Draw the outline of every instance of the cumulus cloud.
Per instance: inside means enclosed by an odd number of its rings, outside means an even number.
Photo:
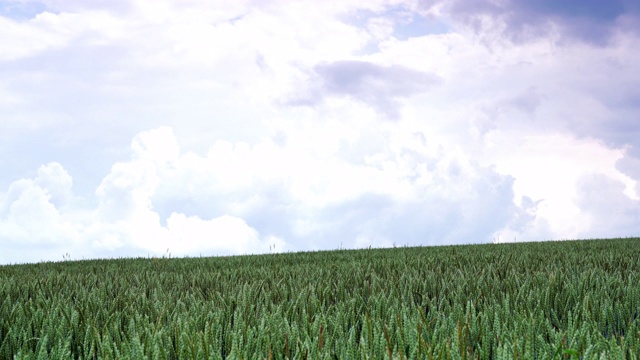
[[[325,249],[371,245],[382,246],[393,244],[435,244],[441,241],[459,243],[485,241],[518,211],[513,204],[512,180],[470,161],[461,154],[438,155],[431,152],[418,135],[391,134],[388,139],[390,148],[370,148],[359,162],[340,155],[349,153],[339,146],[330,154],[316,153],[327,146],[321,143],[315,148],[304,142],[293,142],[280,147],[269,138],[253,146],[241,143],[233,144],[221,141],[214,144],[205,156],[192,153],[183,154],[173,165],[152,201],[169,220],[174,216],[171,209],[179,209],[194,216],[229,214],[245,219],[261,233],[275,236],[300,249]],[[299,134],[288,134],[287,138],[303,139],[309,138]],[[339,140],[342,133],[333,133]]]
[[[67,204],[73,198],[72,190],[73,180],[67,171],[59,163],[53,162],[41,167],[38,170],[37,176],[34,180],[34,184],[48,191],[50,197],[49,201],[55,206],[59,208]]]
[[[3,246],[3,253],[0,257],[0,261],[27,259],[34,262],[38,255],[45,256],[52,256],[46,252],[54,248],[74,246],[79,240],[78,233],[73,223],[61,209],[67,209],[72,198],[71,187],[72,179],[59,163],[50,163],[40,167],[38,174],[34,179],[22,179],[14,181],[9,187],[7,192],[0,194],[0,242]]]
[[[160,215],[153,209],[152,199],[165,173],[178,158],[179,152],[171,129],[165,127],[141,133],[134,138],[131,147],[131,161],[115,163],[96,191],[97,208],[93,209],[85,207],[86,201],[78,201],[72,191],[72,178],[59,163],[43,164],[35,178],[15,180],[0,198],[0,241],[8,250],[0,257],[0,261],[32,261],[57,259],[60,254],[71,253],[75,258],[88,257],[102,257],[122,255],[132,256],[157,255],[165,253],[169,249],[172,254],[181,256],[188,255],[237,254],[267,252],[274,246],[280,251],[287,249],[285,242],[276,236],[262,236],[242,219],[227,214],[207,219],[175,212],[162,222]]]
[[[42,166],[38,169],[37,176],[33,179],[23,179],[13,182],[4,197],[5,213],[9,210],[5,206],[10,206],[21,197],[25,193],[39,194],[36,198],[45,199],[54,206],[58,207],[62,207],[70,201],[72,196],[72,178],[64,168],[59,163],[53,162]]]
[[[436,244],[442,241],[450,243],[482,242],[518,212],[513,204],[512,179],[471,162],[461,153],[440,157],[425,146],[423,135],[389,134],[390,149],[375,148],[359,163],[352,163],[347,159],[318,153],[322,148],[313,148],[302,142],[289,142],[282,148],[269,138],[253,146],[241,143],[216,142],[205,155],[180,151],[172,128],[163,127],[138,134],[131,143],[131,160],[115,163],[96,191],[97,209],[65,205],[61,202],[52,203],[53,194],[70,195],[71,178],[59,164],[50,164],[41,168],[37,177],[15,181],[3,198],[2,241],[16,244],[29,238],[32,245],[52,242],[64,254],[71,238],[82,249],[81,256],[110,256],[124,252],[130,255],[162,254],[168,250],[174,255],[231,254],[310,249],[328,249],[373,246]],[[22,257],[33,261],[33,253]],[[46,239],[33,235],[47,233]]]
[[[167,228],[178,244],[177,255],[211,254],[237,254],[262,253],[286,250],[286,244],[281,238],[272,235],[262,239],[256,229],[250,226],[241,218],[225,215],[209,220],[204,220],[196,216],[189,217],[179,213],[173,213],[167,220]]]
[[[260,234],[242,219],[225,214],[209,219],[202,219],[198,215],[188,216],[179,212],[172,212],[168,218],[162,218],[154,208],[153,198],[169,172],[176,168],[180,159],[180,151],[171,128],[163,127],[158,129],[141,133],[134,138],[131,145],[132,157],[131,161],[116,163],[96,191],[99,202],[97,213],[100,220],[114,226],[107,227],[113,236],[118,239],[120,244],[135,245],[141,249],[145,249],[157,253],[167,248],[172,250],[174,254],[189,255],[197,251],[207,253],[214,251],[222,253],[266,252]],[[182,192],[182,188],[175,188],[176,192]]]

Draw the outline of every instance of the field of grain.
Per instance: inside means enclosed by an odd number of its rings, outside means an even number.
[[[640,352],[640,238],[600,240],[356,250],[250,256],[172,259],[149,258],[54,262],[0,267],[0,359],[24,358],[127,359],[406,359],[573,359],[637,359]]]

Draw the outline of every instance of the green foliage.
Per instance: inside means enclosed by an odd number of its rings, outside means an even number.
[[[488,245],[379,249],[211,258],[116,259],[0,266],[0,359],[69,359],[227,359],[347,359],[595,359],[606,358],[637,359],[640,352],[640,239],[599,240]]]

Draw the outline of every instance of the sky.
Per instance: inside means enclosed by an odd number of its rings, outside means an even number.
[[[310,1],[111,0],[0,0],[0,264],[124,257],[188,257],[401,246],[419,246],[640,236],[640,19],[640,4],[635,0],[371,0]]]

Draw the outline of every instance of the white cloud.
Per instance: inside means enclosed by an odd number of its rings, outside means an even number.
[[[15,61],[40,55],[47,52],[56,51],[72,46],[75,41],[91,46],[103,45],[122,38],[126,35],[123,21],[102,11],[85,12],[81,14],[64,12],[56,13],[44,11],[25,21],[14,20],[0,16],[0,27],[4,28],[0,36],[0,61],[5,62]]]
[[[38,222],[37,232],[48,232],[52,229],[63,228],[84,245],[83,255],[113,254],[127,248],[130,254],[163,254],[168,248],[173,255],[269,252],[273,244],[280,251],[291,249],[291,241],[295,241],[298,248],[313,249],[408,243],[418,244],[422,235],[430,242],[437,242],[437,236],[453,242],[476,241],[468,236],[486,236],[496,229],[496,223],[485,223],[484,210],[499,211],[490,215],[502,221],[512,213],[510,181],[467,161],[462,153],[441,159],[430,153],[421,136],[406,134],[399,127],[388,133],[384,125],[371,134],[387,138],[387,146],[374,149],[355,163],[341,157],[339,152],[350,146],[342,132],[331,133],[330,129],[354,130],[348,125],[335,122],[328,129],[327,140],[337,140],[338,145],[329,152],[322,142],[312,143],[300,141],[319,128],[290,130],[286,134],[287,139],[297,139],[279,147],[270,137],[253,146],[243,143],[215,142],[205,156],[191,152],[181,153],[171,128],[163,127],[136,135],[131,146],[131,161],[115,163],[96,191],[98,205],[95,210],[73,206],[55,207],[48,192],[34,183],[38,182],[70,197],[71,178],[58,163],[41,168],[35,181],[24,179],[14,183],[4,201],[8,206],[3,241],[14,241],[16,234],[30,227],[30,222]],[[60,252],[69,243],[60,240]],[[51,235],[63,239],[60,230]],[[351,135],[356,143],[361,140],[358,135]],[[405,233],[397,239],[395,232]],[[435,215],[443,211],[444,217]]]
[[[53,254],[47,252],[52,248],[66,248],[74,246],[81,240],[78,232],[70,218],[56,206],[66,208],[72,196],[70,191],[71,179],[59,163],[52,163],[41,166],[35,179],[22,179],[14,181],[9,187],[8,191],[0,197],[0,242],[3,248],[3,253],[0,257],[0,262],[17,261],[37,261],[38,256],[49,257]]]
[[[73,198],[72,189],[73,182],[71,177],[67,171],[59,163],[53,162],[39,168],[38,171],[37,176],[34,180],[34,184],[47,191],[49,196],[49,200],[55,207],[63,207]]]
[[[259,233],[242,219],[224,214],[205,221],[198,216],[190,216],[177,212],[172,212],[168,218],[162,219],[153,207],[153,198],[162,182],[169,180],[166,176],[176,176],[185,180],[189,177],[190,173],[175,173],[184,169],[191,172],[199,170],[197,166],[192,170],[181,165],[180,151],[171,128],[163,127],[158,129],[141,133],[135,137],[132,143],[132,161],[114,164],[111,172],[103,181],[96,191],[99,201],[98,213],[99,220],[111,225],[107,227],[116,238],[121,239],[120,244],[133,245],[156,254],[168,248],[176,255],[192,255],[197,252],[202,253],[218,252],[235,254],[253,251],[258,252],[266,252],[266,247]],[[176,193],[183,192],[182,184],[174,184]],[[192,164],[193,155],[185,156],[186,164]],[[198,196],[204,193],[203,189],[199,189],[191,196]],[[284,242],[279,243],[284,248]],[[166,226],[161,224],[166,221]]]
[[[99,206],[94,210],[83,207],[84,202],[76,202],[71,191],[72,178],[60,164],[52,163],[42,166],[34,179],[21,179],[13,182],[6,193],[1,197],[0,228],[0,242],[10,250],[0,257],[1,262],[15,262],[59,259],[60,254],[70,253],[75,259],[83,257],[101,257],[124,253],[130,256],[163,255],[168,249],[173,255],[195,255],[261,253],[272,251],[270,246],[277,246],[279,252],[287,249],[286,243],[276,236],[270,235],[263,238],[257,231],[240,218],[228,215],[223,215],[206,220],[196,216],[189,216],[175,212],[162,224],[160,215],[154,211],[151,199],[155,194],[164,173],[170,170],[173,161],[178,161],[179,151],[171,129],[163,127],[158,129],[142,133],[135,137],[131,145],[132,159],[127,162],[116,163],[95,192]],[[32,250],[14,251],[26,247]]]
[[[31,24],[23,24],[0,16],[0,27],[4,29],[0,37],[1,41],[0,44],[0,61],[14,60],[33,55],[48,49],[61,47],[65,45],[69,39],[67,35],[53,31],[51,31],[51,20],[56,16],[49,13],[43,13],[33,20]]]
[[[195,216],[188,217],[183,214],[173,213],[167,220],[167,227],[172,237],[179,244],[177,255],[193,255],[199,252],[207,254],[237,254],[268,253],[274,245],[279,252],[287,248],[284,241],[277,237],[271,236],[263,240],[257,231],[240,218],[227,215],[221,216],[207,221]]]

